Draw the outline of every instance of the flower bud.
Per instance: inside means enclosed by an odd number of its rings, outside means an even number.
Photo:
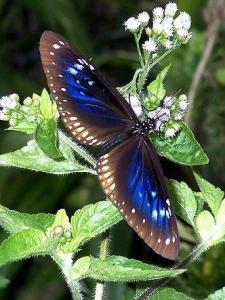
[[[179,97],[179,100],[182,101],[187,101],[187,95],[183,94],[182,93]]]
[[[63,227],[62,226],[58,226],[54,228],[54,235],[62,235],[64,230],[63,231]]]
[[[10,126],[14,126],[13,127],[17,126],[18,122],[19,121],[15,118],[10,118],[9,122]]]
[[[136,18],[132,17],[130,18],[124,23],[126,31],[127,30],[128,30],[133,33],[137,32],[140,26],[140,24],[138,20]]]
[[[156,7],[153,11],[153,16],[156,20],[157,18],[162,19],[164,15],[164,12],[163,8],[160,7]]]
[[[66,239],[70,239],[72,235],[71,232],[72,231],[67,230],[64,234],[64,235]]]
[[[150,18],[148,13],[147,12],[143,12],[138,15],[138,20],[141,24],[143,26],[147,26],[148,23]]]
[[[14,101],[17,102],[19,102],[20,97],[19,96],[18,94],[14,93],[8,96]]]
[[[32,101],[31,97],[28,97],[24,99],[23,104],[26,106],[31,106],[32,102],[33,104],[33,99]]]
[[[176,3],[168,3],[165,8],[165,16],[169,16],[172,17],[176,14],[177,10],[177,6]]]
[[[147,26],[146,31],[147,36],[149,36],[149,38],[152,34],[152,30],[149,26],[148,28]]]

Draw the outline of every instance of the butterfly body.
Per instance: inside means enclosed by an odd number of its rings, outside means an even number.
[[[41,59],[51,92],[55,98],[61,118],[69,131],[79,143],[86,145],[100,146],[100,156],[97,162],[97,172],[101,186],[107,197],[116,205],[126,221],[153,250],[166,258],[173,259],[178,255],[179,243],[176,222],[162,169],[156,153],[148,137],[148,133],[156,131],[156,119],[147,117],[143,120],[139,120],[129,104],[117,90],[95,70],[93,66],[78,50],[72,49],[68,42],[58,34],[51,32],[45,32],[41,38],[40,47]]]

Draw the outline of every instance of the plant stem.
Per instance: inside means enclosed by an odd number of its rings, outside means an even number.
[[[67,284],[71,292],[73,300],[82,300],[82,296],[80,291],[80,287],[78,282],[75,278],[74,280],[74,272],[72,267],[73,265],[72,254],[70,253],[67,254],[63,253],[56,253],[52,255],[52,258],[56,263],[62,272],[65,278]]]
[[[109,242],[109,231],[108,231],[102,235],[100,250],[99,258],[103,260],[107,257]],[[97,282],[96,286],[95,295],[95,300],[102,300],[104,295],[104,283]]]
[[[140,43],[140,39],[142,32],[141,30],[141,33],[139,35],[135,34],[134,35],[137,49],[139,57],[140,63],[141,63],[141,67],[144,68],[144,63],[141,51],[139,41]]]
[[[67,144],[81,157],[94,167],[96,166],[96,162],[94,158],[81,146],[74,142],[61,131],[59,129],[58,134],[60,139],[61,139]]]
[[[145,68],[144,66],[143,72],[138,83],[138,90],[140,94],[143,88],[149,73],[154,66],[162,60],[169,54],[173,51],[175,47],[174,47],[168,50],[164,53],[157,59],[149,65],[149,60],[150,54],[148,57],[146,61]]]
[[[185,268],[200,257],[203,252],[205,252],[208,247],[208,244],[204,243],[197,245],[192,251],[184,260],[172,267],[172,270],[176,270],[178,269]],[[150,287],[146,289],[142,295],[137,298],[137,300],[145,300],[154,293],[160,288],[173,279],[173,277],[169,277],[171,278],[166,278],[158,280]]]

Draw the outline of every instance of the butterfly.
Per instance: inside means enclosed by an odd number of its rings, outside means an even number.
[[[76,141],[84,145],[101,146],[102,154],[97,161],[97,173],[102,189],[106,195],[119,210],[125,220],[147,244],[158,254],[169,259],[175,259],[179,251],[179,239],[175,217],[169,196],[164,175],[156,152],[147,135],[149,131],[154,131],[155,120],[150,118],[140,121],[130,105],[118,91],[104,78],[97,71],[90,61],[83,56],[77,49],[73,49],[63,37],[51,31],[44,31],[40,41],[40,51],[43,68],[46,75],[49,87],[56,101],[61,118],[67,128]]]

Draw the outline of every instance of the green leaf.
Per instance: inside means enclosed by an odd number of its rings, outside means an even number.
[[[85,206],[81,209],[77,210],[71,220],[72,231],[72,235],[73,239],[71,242],[66,244],[64,250],[67,252],[71,252],[77,249],[80,245],[89,240],[104,232],[108,229],[122,220],[122,218],[117,208],[109,201],[101,201],[97,203]]]
[[[204,206],[205,203],[204,198],[201,192],[194,192],[195,197],[197,204],[197,210],[196,215],[198,214],[203,210]]]
[[[219,208],[218,212],[216,216],[217,238],[220,239],[218,238],[223,238],[225,235],[225,217],[224,219],[225,213],[225,199],[224,199],[221,204]]]
[[[11,126],[5,130],[10,130],[17,131],[29,134],[33,134],[35,132],[36,128],[36,124],[30,122],[29,124],[27,120],[23,120],[25,121],[19,121],[19,123],[15,126]]]
[[[2,265],[15,261],[33,256],[51,254],[56,248],[60,237],[47,238],[43,231],[36,229],[25,229],[10,236],[5,240],[4,240],[0,246],[0,265]]]
[[[218,290],[215,292],[209,295],[205,300],[224,300],[225,298],[225,287],[221,288],[223,289]]]
[[[20,149],[13,152],[8,153],[0,155],[0,166],[10,166],[28,169],[31,170],[38,171],[55,174],[62,174],[79,173],[88,172],[92,174],[97,173],[93,170],[83,165],[76,161],[70,161],[66,159],[58,161],[52,159],[45,155],[41,149],[38,146],[34,140],[32,140],[27,143],[27,145]],[[64,148],[61,149],[61,145],[60,144],[59,148],[62,153]]]
[[[216,215],[220,206],[221,203],[224,196],[224,193],[220,188],[216,187],[204,179],[198,174],[195,172],[194,171],[194,176],[196,181],[203,196],[206,203],[208,204],[214,215]]]
[[[150,298],[146,299],[147,300],[149,299],[154,300],[188,300],[193,300],[195,299],[191,298],[183,293],[179,292],[178,293],[175,289],[169,288],[164,288],[157,291],[157,292],[153,294]]]
[[[175,162],[185,165],[202,165],[208,163],[208,158],[199,144],[195,139],[192,132],[186,124],[180,121],[176,121],[177,125],[181,128],[174,138],[169,138],[165,139],[153,133],[150,134],[150,137],[159,155],[163,156]]]
[[[155,80],[150,83],[147,87],[148,94],[148,98],[145,98],[145,104],[148,109],[155,109],[160,103],[163,98],[164,98],[166,91],[163,84],[163,79],[164,81],[165,77],[169,70],[170,66],[171,65],[168,65],[158,74]]]
[[[49,120],[53,119],[55,120],[57,116],[57,109],[55,101],[51,101],[50,95],[48,93],[46,89],[43,89],[40,99],[40,111],[42,115],[45,120]]]
[[[210,212],[206,210],[204,210],[197,216],[196,221],[196,225],[197,231],[200,237],[203,241],[207,242],[214,239],[213,237],[216,231],[216,226],[214,218]]]
[[[119,256],[109,256],[102,260],[101,259],[87,256],[79,259],[75,262],[73,269],[78,279],[79,278],[91,278],[97,280],[109,281],[116,282],[120,281],[122,282],[139,281],[152,280],[160,278],[169,277],[174,277],[184,272],[186,270],[171,270],[162,268],[152,265],[147,264],[140,261]]]
[[[7,286],[10,282],[9,279],[6,278],[2,276],[0,276],[0,289],[7,287]]]
[[[194,220],[196,213],[197,209],[197,205],[195,197],[193,192],[192,191],[185,182],[179,182],[175,180],[168,180],[168,187],[170,195],[172,199],[174,208],[176,213],[177,214],[185,221],[191,225],[194,226],[195,224]]]
[[[55,216],[51,214],[46,214],[42,213],[38,214],[33,214],[21,213],[16,211],[10,210],[9,209],[5,207],[0,205],[0,225],[7,231],[12,234],[22,230],[30,228],[43,230],[44,231],[52,224],[55,218]]]
[[[57,146],[57,125],[55,120],[53,119],[45,119],[47,120],[42,120],[38,125],[35,134],[35,138],[38,145],[44,153],[48,156],[53,159],[57,159],[62,158],[62,155],[59,150]]]

